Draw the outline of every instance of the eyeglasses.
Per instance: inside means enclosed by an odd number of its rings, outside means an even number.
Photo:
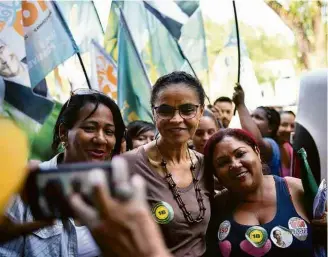
[[[172,119],[174,116],[177,109],[181,118],[186,119],[191,119],[195,117],[197,113],[197,110],[200,105],[188,104],[183,104],[179,106],[176,108],[169,105],[164,104],[153,108],[155,111],[157,116],[162,119]]]
[[[71,92],[70,97],[68,101],[67,102],[66,108],[67,107],[68,107],[71,100],[72,96],[79,95],[88,95],[97,94],[101,94],[106,96],[106,95],[99,91],[93,89],[83,88],[79,88],[72,91]]]

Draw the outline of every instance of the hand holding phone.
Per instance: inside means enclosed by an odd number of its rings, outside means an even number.
[[[128,167],[126,161],[121,157],[115,157],[112,162],[112,181],[111,185],[116,188],[109,190],[104,183],[99,172],[93,181],[94,187],[94,192],[93,197],[95,205],[91,206],[86,203],[78,193],[71,196],[70,201],[72,207],[77,215],[78,219],[87,225],[101,250],[104,256],[114,256],[126,257],[130,256],[171,257],[169,252],[165,245],[161,234],[159,228],[152,218],[146,198],[146,187],[144,179],[138,175],[134,175],[130,178]],[[115,197],[111,192],[115,191]]]
[[[70,206],[68,200],[71,195],[77,193],[82,197],[84,201],[93,206],[92,195],[93,186],[92,182],[95,173],[101,173],[104,184],[109,188],[111,183],[111,165],[108,161],[103,163],[75,163],[58,165],[58,168],[52,169],[46,169],[40,168],[36,171],[29,174],[27,181],[27,199],[33,215],[36,220],[45,220],[59,218],[64,219],[75,216],[74,212]]]

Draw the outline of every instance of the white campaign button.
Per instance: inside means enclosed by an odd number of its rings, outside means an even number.
[[[231,225],[230,221],[226,220],[224,221],[220,224],[220,225],[218,233],[218,239],[221,241],[225,239],[228,235],[230,231],[231,227]]]

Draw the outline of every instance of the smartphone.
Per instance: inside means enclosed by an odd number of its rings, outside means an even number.
[[[75,163],[58,165],[58,168],[50,169],[39,168],[37,171],[30,173],[27,179],[27,200],[34,218],[39,220],[56,219],[65,219],[70,217],[74,218],[74,214],[67,200],[70,195],[74,193],[79,193],[88,204],[93,205],[92,196],[92,187],[91,178],[97,173],[101,172],[101,178],[105,180],[104,183],[108,185],[109,189],[111,188],[111,174],[112,167],[110,162],[104,162],[102,163]]]

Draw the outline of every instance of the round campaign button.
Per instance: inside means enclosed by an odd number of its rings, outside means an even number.
[[[245,235],[247,240],[255,247],[259,248],[263,246],[266,242],[268,238],[268,234],[266,230],[262,227],[258,226],[252,226],[247,230]]]
[[[167,224],[172,220],[174,216],[174,212],[172,206],[167,203],[163,201],[159,201],[161,202],[157,202],[152,208],[152,214],[156,222],[160,224]]]
[[[281,248],[285,248],[289,247],[292,243],[293,241],[293,237],[291,233],[287,228],[280,226],[276,226],[271,230],[270,237],[273,243],[277,246]]]
[[[293,235],[295,237],[299,240],[301,241],[305,241],[307,237],[308,233],[308,230],[306,222],[302,219],[297,217],[293,217],[289,219],[288,224],[289,229]]]
[[[219,241],[221,241],[225,239],[228,235],[230,231],[231,227],[231,225],[230,221],[226,220],[222,222],[219,227],[218,236]]]

